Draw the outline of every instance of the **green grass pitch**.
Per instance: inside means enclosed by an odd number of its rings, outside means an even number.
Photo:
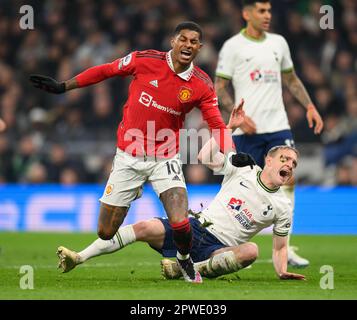
[[[60,244],[78,251],[97,238],[95,234],[26,233],[13,233],[1,232],[0,237],[0,299],[99,299],[144,300],[167,299],[171,300],[194,299],[227,300],[256,299],[357,299],[357,257],[356,253],[357,243],[357,236],[293,236],[293,244],[299,246],[301,255],[310,259],[311,265],[305,269],[288,269],[307,275],[307,281],[281,281],[276,278],[270,258],[271,252],[271,236],[258,236],[254,238],[260,249],[260,256],[251,269],[243,270],[233,274],[214,279],[206,279],[202,285],[193,285],[180,280],[166,280],[161,277],[159,264],[161,256],[143,243],[136,243],[116,253],[95,258],[66,274],[61,274],[57,267],[56,249]],[[34,289],[20,289],[20,278],[25,275],[19,273],[22,265],[31,265],[34,271]],[[323,265],[333,266],[334,275],[334,289],[320,289],[320,279],[325,275],[319,272]]]

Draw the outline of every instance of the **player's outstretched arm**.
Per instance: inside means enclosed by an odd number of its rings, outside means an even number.
[[[112,62],[96,66],[90,68],[85,70],[71,79],[66,81],[60,82],[50,77],[44,75],[34,74],[30,75],[30,80],[35,88],[41,89],[50,93],[59,94],[63,93],[66,91],[74,89],[88,86],[102,81],[120,74],[120,70],[118,66],[120,59],[119,59]]]
[[[220,77],[216,77],[215,80],[215,89],[219,100],[220,106],[222,106],[226,111],[231,112],[234,107],[234,104],[233,99],[230,93],[229,92],[229,88],[231,80],[225,79]]]
[[[200,151],[198,156],[198,160],[212,170],[218,170],[222,168],[224,164],[225,160],[225,156],[220,150],[215,138],[212,137],[211,139],[207,141]],[[227,127],[227,129],[234,130],[240,126],[243,123],[245,114],[243,110],[244,100],[242,99],[241,103],[237,106],[232,109],[230,117]]]
[[[322,119],[314,104],[313,104],[309,95],[306,89],[294,70],[290,71],[292,72],[282,73],[282,78],[284,85],[286,85],[292,94],[306,109],[306,117],[310,128],[314,128],[314,134],[320,134],[323,128],[324,124]]]
[[[65,82],[59,82],[56,80],[50,77],[42,75],[36,74],[32,74],[34,75],[30,75],[30,80],[35,88],[38,88],[47,92],[56,94],[60,94],[65,92],[66,91],[66,87]]]
[[[280,280],[305,280],[305,276],[300,274],[293,273],[287,272],[287,236],[283,237],[275,235],[273,235],[273,262],[275,270]]]

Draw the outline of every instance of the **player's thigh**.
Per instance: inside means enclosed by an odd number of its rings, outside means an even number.
[[[148,242],[151,247],[165,257],[175,257],[176,255],[177,249],[174,243],[173,236],[173,232],[168,219],[166,218],[155,218],[156,221],[162,225],[157,229],[161,232],[162,232],[162,228],[164,229],[163,234],[162,241],[152,241]]]
[[[210,258],[214,252],[222,248],[225,248],[225,245],[220,242],[217,238],[204,227],[202,225],[198,220],[194,218],[190,218],[190,220],[193,236],[192,248],[190,254],[194,262],[204,261]]]
[[[179,158],[175,156],[175,158],[164,161],[157,162],[154,166],[149,179],[156,193],[160,198],[164,206],[166,212],[171,222],[175,222],[176,218],[180,221],[187,215],[188,205],[187,193],[185,181],[182,169],[182,164]]]
[[[148,220],[140,221],[134,224],[133,227],[137,241],[141,241],[146,242],[152,247],[158,249],[162,248],[164,242],[166,230],[164,225],[159,218],[153,218]]]
[[[247,153],[251,155],[259,166],[263,168],[265,160],[266,141],[263,135],[260,135],[257,134],[253,135],[236,135],[232,137],[237,151]]]
[[[128,155],[124,152],[118,149],[118,150],[114,159],[112,169],[102,196],[100,200],[102,204],[118,207],[130,207],[131,202],[141,197],[142,191],[142,187],[146,180],[146,175],[136,168],[137,164],[137,160]]]
[[[177,154],[174,158],[166,160],[156,162],[153,167],[150,175],[148,180],[150,181],[157,195],[159,196],[168,189],[177,187],[186,189],[186,185],[185,180],[183,173],[182,166],[182,162]]]

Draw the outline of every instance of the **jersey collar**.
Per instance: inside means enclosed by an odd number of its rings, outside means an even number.
[[[261,175],[262,171],[258,171],[257,174],[257,181],[260,186],[266,191],[270,193],[274,193],[278,191],[279,189],[279,187],[274,189],[269,188],[263,183],[261,179]]]
[[[193,72],[194,66],[192,61],[191,64],[189,68],[183,72],[177,74],[179,77],[186,81],[188,81],[191,79]],[[166,53],[166,59],[167,63],[172,71],[175,73],[176,73],[174,68],[171,56],[172,49],[170,51]]]
[[[246,38],[247,39],[254,42],[263,42],[266,38],[266,34],[265,32],[263,37],[259,39],[252,37],[247,34],[247,32],[246,28],[243,28],[240,32],[240,34]]]

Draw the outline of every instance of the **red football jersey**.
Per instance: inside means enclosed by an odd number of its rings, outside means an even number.
[[[192,64],[189,69],[180,74],[176,74],[173,68],[170,52],[161,52],[153,50],[133,52],[123,58],[118,59],[111,63],[91,68],[75,77],[80,87],[95,83],[107,78],[115,76],[125,76],[132,75],[133,79],[129,88],[128,97],[123,110],[123,118],[118,127],[117,134],[117,147],[132,155],[144,155],[162,157],[171,157],[177,153],[179,148],[179,131],[183,126],[186,114],[196,107],[200,108],[204,119],[211,129],[224,129],[225,125],[221,117],[216,94],[209,76],[200,69]]]

